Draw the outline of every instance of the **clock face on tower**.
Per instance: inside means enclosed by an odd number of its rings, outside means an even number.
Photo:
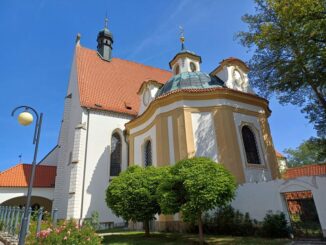
[[[147,89],[146,89],[143,95],[143,103],[146,107],[149,103],[150,101],[150,91]]]

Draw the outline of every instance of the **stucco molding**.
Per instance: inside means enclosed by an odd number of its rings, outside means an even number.
[[[243,108],[243,104],[247,104],[244,108],[249,108],[253,111],[259,111],[267,115],[267,118],[270,114],[270,111],[268,107],[268,101],[258,96],[237,91],[231,89],[223,88],[218,88],[218,91],[209,91],[198,93],[193,93],[182,91],[175,93],[162,97],[156,99],[151,103],[143,114],[127,123],[125,125],[127,130],[145,122],[149,121],[153,115],[158,114],[157,110],[163,107],[174,103],[179,102],[179,104],[187,104],[187,101],[211,101],[215,99],[219,99],[219,101],[213,101],[213,103],[222,105],[226,105],[226,102],[232,102],[235,108]],[[238,102],[243,103],[237,105],[237,101]]]

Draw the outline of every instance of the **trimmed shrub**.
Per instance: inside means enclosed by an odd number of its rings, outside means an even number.
[[[224,206],[226,207],[220,208],[216,211],[212,217],[207,214],[205,218],[205,230],[207,233],[211,233],[227,235],[246,236],[251,236],[256,234],[257,228],[257,221],[251,219],[249,213],[244,214],[230,206]]]
[[[255,219],[251,219],[248,212],[244,214],[230,206],[226,206],[219,209],[212,215],[206,214],[205,221],[204,225],[206,233],[226,235],[243,236],[252,236],[256,235],[264,237],[275,238],[280,238],[289,237],[289,232],[290,230],[284,213],[279,213],[273,214],[272,212],[268,212],[265,217],[263,221],[258,223]],[[190,227],[190,229],[192,232],[196,231],[196,227],[194,226]]]
[[[261,236],[273,238],[279,238],[288,237],[289,235],[289,228],[288,223],[283,212],[274,214],[270,211],[271,212],[267,213],[262,223],[262,225],[259,233]]]

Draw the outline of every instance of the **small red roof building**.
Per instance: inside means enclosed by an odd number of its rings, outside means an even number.
[[[31,164],[18,164],[0,173],[0,187],[28,187],[32,166]],[[35,170],[35,174],[34,183],[33,187],[46,188],[54,188],[55,184],[56,170],[56,166],[37,165]]]

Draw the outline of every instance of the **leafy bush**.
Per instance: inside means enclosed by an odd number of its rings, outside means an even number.
[[[4,226],[3,222],[1,220],[0,223],[0,230],[1,232]]]
[[[167,167],[156,168],[152,166],[144,168],[134,165],[129,167],[126,171],[121,172],[120,175],[113,179],[106,190],[106,202],[108,206],[116,215],[121,217],[125,220],[129,220],[135,222],[143,222],[144,226],[145,234],[149,235],[150,231],[150,227],[149,225],[150,221],[154,220],[157,213],[161,213],[161,209],[158,202],[156,192],[158,186],[162,181],[167,172]]]
[[[207,233],[214,233],[227,235],[246,236],[250,236],[255,235],[257,229],[257,221],[250,218],[249,213],[244,214],[237,210],[236,210],[231,206],[226,206],[221,208],[220,208],[214,213],[213,218],[206,214],[205,221],[205,229]]]
[[[55,244],[59,245],[64,244],[68,245],[79,244],[90,245],[101,244],[101,239],[95,232],[91,226],[87,223],[81,226],[79,226],[75,221],[71,220],[70,221],[66,221],[61,225],[54,229],[51,225],[49,228],[40,231],[36,237],[33,232],[28,236],[26,244],[35,245],[50,245]]]
[[[268,212],[270,213],[267,213],[262,223],[262,226],[259,234],[265,237],[276,238],[288,237],[289,235],[289,228],[288,223],[285,217],[285,214],[281,212],[282,213],[273,214],[272,212]]]
[[[98,211],[93,211],[91,215],[91,218],[88,218],[84,220],[84,224],[88,223],[87,224],[89,225],[96,231],[100,229],[99,215]]]

